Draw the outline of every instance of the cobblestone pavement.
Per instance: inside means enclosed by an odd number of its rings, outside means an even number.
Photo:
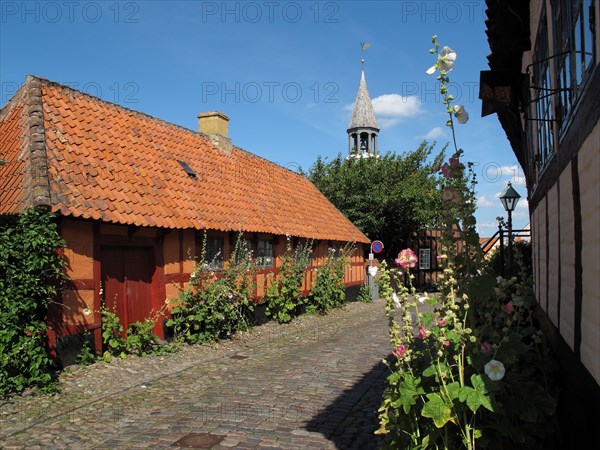
[[[67,371],[61,375],[61,393],[53,396],[29,395],[15,398],[9,403],[0,404],[0,448],[163,448],[356,449],[365,450],[378,447],[379,439],[372,433],[377,427],[377,410],[388,369],[380,361],[390,353],[383,299],[370,304],[355,303],[324,316],[304,316],[287,325],[267,324],[216,346],[194,346],[172,355],[120,360]]]

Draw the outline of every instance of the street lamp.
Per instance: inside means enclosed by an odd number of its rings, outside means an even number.
[[[518,193],[512,186],[509,181],[508,184],[504,192],[499,197],[505,210],[507,211],[508,215],[508,235],[509,257],[509,274],[512,269],[513,258],[512,239],[512,211],[514,211],[518,202],[521,197]]]

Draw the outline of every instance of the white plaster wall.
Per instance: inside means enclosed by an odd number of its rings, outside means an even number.
[[[537,219],[538,223],[538,248],[539,274],[538,284],[539,286],[539,292],[538,301],[543,309],[547,310],[546,267],[547,262],[546,245],[547,234],[546,231],[546,202],[545,199],[539,203],[536,211],[538,215]]]
[[[560,250],[561,278],[559,330],[561,334],[572,350],[574,349],[575,289],[575,255],[574,232],[574,220],[572,178],[572,166],[570,163],[562,173],[560,177],[560,192],[559,196],[560,210]]]
[[[558,328],[559,319],[558,316],[558,310],[559,294],[558,290],[559,282],[558,278],[560,261],[559,254],[559,225],[558,202],[558,188],[556,184],[549,190],[547,195],[548,215],[548,259],[549,268],[548,273],[548,315],[553,324]]]

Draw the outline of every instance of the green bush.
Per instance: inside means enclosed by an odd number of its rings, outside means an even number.
[[[172,311],[172,318],[167,321],[167,326],[172,328],[175,339],[192,344],[208,342],[229,337],[239,330],[246,330],[252,325],[253,299],[255,292],[255,282],[256,268],[252,258],[252,254],[242,242],[242,236],[240,232],[231,258],[224,264],[224,268],[219,272],[214,271],[206,260],[206,234],[200,260],[197,264],[186,289],[181,292]]]
[[[373,300],[370,294],[368,286],[363,284],[360,287],[357,298],[357,301],[365,303],[371,303]]]
[[[312,241],[308,241],[303,244],[299,244],[294,248],[291,243],[291,239],[288,235],[287,239],[286,250],[282,258],[282,263],[279,269],[279,276],[273,280],[265,296],[266,306],[266,315],[272,317],[280,323],[285,323],[290,322],[299,311],[299,307],[304,303],[300,296],[302,285],[305,275],[306,268],[310,265]]]
[[[532,252],[531,243],[523,241],[513,243],[513,264],[512,268],[508,268],[508,248],[504,247],[504,258],[501,258],[500,249],[496,250],[490,258],[485,264],[484,269],[487,272],[497,276],[502,275],[502,259],[504,260],[505,270],[504,276],[507,278],[514,276],[519,276],[521,272],[532,273]]]
[[[165,314],[162,309],[152,316],[145,318],[142,322],[138,321],[130,324],[125,333],[123,333],[124,329],[116,313],[103,306],[101,309],[102,323],[102,337],[104,346],[106,350],[103,357],[106,362],[110,361],[111,356],[117,356],[123,358],[130,354],[141,356],[170,353],[174,349],[160,341],[153,331],[156,321]]]
[[[317,269],[317,279],[315,285],[311,291],[310,302],[307,308],[307,312],[318,312],[322,314],[332,308],[341,307],[346,301],[345,286],[343,280],[345,268],[355,247],[351,244],[347,244],[344,248],[338,249],[336,254],[336,249],[330,247],[327,261]]]
[[[0,221],[0,395],[22,391],[28,386],[48,387],[51,382],[50,370],[54,366],[45,349],[45,335],[47,327],[44,320],[49,302],[58,296],[60,283],[64,276],[64,262],[56,251],[65,245],[58,233],[55,221],[55,215],[43,209],[32,209],[19,216],[1,216]]]

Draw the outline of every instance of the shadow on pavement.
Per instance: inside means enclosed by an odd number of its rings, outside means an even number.
[[[359,450],[378,449],[383,437],[373,434],[375,430],[379,428],[378,415],[377,411],[381,404],[382,396],[389,370],[383,363],[379,362],[351,388],[347,389],[322,411],[311,419],[306,426],[306,430],[322,434],[339,449],[355,449]]]

